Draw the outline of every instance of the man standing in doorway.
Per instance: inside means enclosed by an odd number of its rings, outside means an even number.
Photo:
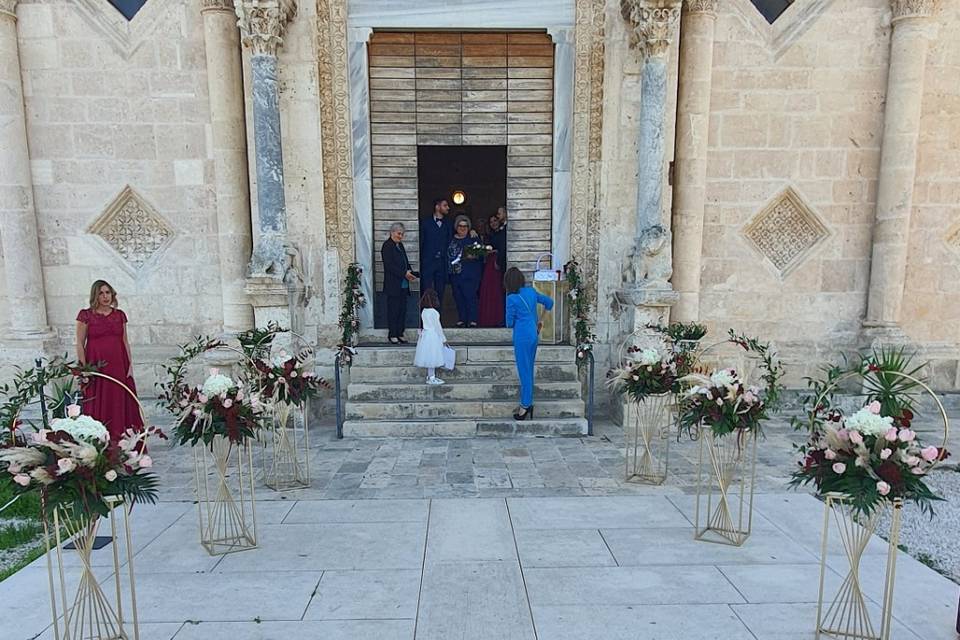
[[[448,268],[447,261],[447,250],[453,235],[453,229],[450,220],[445,217],[450,208],[446,198],[439,198],[433,201],[433,213],[420,221],[420,263],[421,281],[423,290],[431,288],[435,289],[442,306],[447,277]]]

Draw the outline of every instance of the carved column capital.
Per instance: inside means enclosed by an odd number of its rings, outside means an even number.
[[[228,11],[232,13],[235,12],[235,8],[233,0],[202,0],[201,9],[201,13],[212,11]]]
[[[892,18],[892,22],[896,22],[902,20],[910,18],[926,18],[931,17],[936,9],[938,0],[891,0]]]
[[[675,28],[679,18],[681,9],[680,0],[621,0],[621,9],[632,30],[631,37],[631,45],[638,48],[645,57],[665,57],[675,33]]]
[[[17,4],[18,0],[0,0],[0,19],[5,18],[16,20],[15,8]]]
[[[706,14],[715,17],[719,0],[684,0],[683,5],[683,12],[691,14]]]
[[[236,0],[235,5],[238,22],[241,31],[244,44],[251,47],[254,54],[271,55],[275,56],[283,42],[283,37],[286,25],[296,12],[296,0]]]

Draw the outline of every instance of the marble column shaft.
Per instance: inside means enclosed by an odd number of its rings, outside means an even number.
[[[230,0],[206,0],[203,9],[204,34],[216,180],[218,243],[224,331],[237,332],[254,327],[253,309],[244,290],[246,269],[251,256],[252,237],[250,214],[247,147],[245,126],[242,61],[239,36],[233,4]]]
[[[15,12],[16,0],[0,0],[0,235],[2,239],[3,260],[8,302],[7,309],[11,337],[15,339],[32,339],[49,337],[45,299],[27,134]]]
[[[673,270],[672,283],[680,298],[671,311],[672,320],[687,322],[699,320],[699,297],[708,147],[710,102],[715,22],[714,1],[701,2],[688,3],[681,17],[680,61],[674,169],[674,208],[671,229],[673,236]]]
[[[910,14],[899,19],[895,12],[893,25],[883,132],[871,262],[871,269],[866,327],[895,327],[900,320],[907,261],[926,59],[928,44],[928,14]]]
[[[646,229],[662,223],[661,212],[664,176],[664,118],[665,112],[667,71],[665,58],[661,56],[647,56],[643,62],[641,79],[642,91],[638,121],[637,146],[637,164],[638,168],[636,209],[636,231],[637,237]]]

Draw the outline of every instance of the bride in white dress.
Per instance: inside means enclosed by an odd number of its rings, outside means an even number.
[[[441,385],[445,382],[435,376],[436,369],[444,365],[444,348],[446,344],[446,340],[440,319],[438,296],[434,290],[428,289],[421,298],[421,321],[422,327],[419,332],[414,361],[415,366],[427,369],[426,385]]]

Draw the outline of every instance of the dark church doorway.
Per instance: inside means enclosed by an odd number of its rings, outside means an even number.
[[[432,215],[434,199],[446,198],[450,206],[449,217],[454,221],[458,215],[465,215],[470,218],[473,229],[483,236],[489,233],[489,218],[497,213],[498,208],[506,206],[507,168],[507,146],[431,146],[418,146],[418,197],[421,223]],[[453,327],[458,319],[451,289],[448,285],[442,307],[441,319],[444,326]]]

